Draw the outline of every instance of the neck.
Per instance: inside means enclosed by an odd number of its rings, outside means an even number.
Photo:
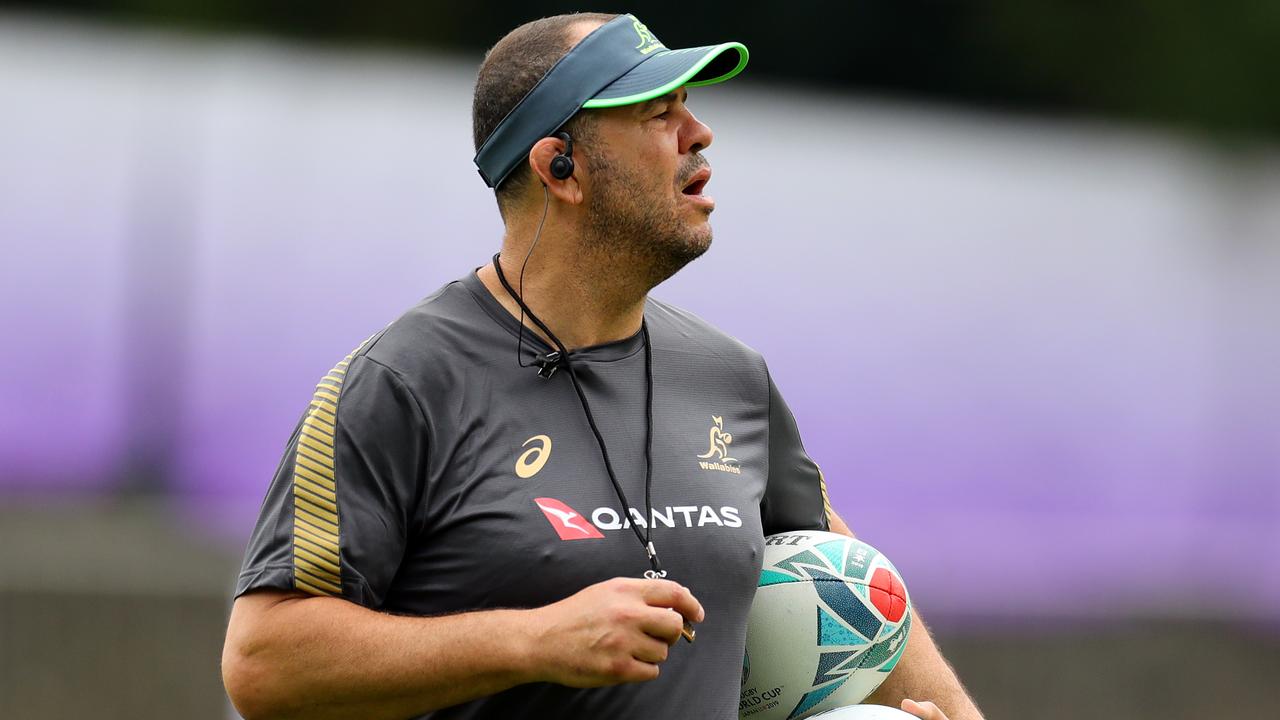
[[[521,269],[537,228],[536,219],[530,228],[508,226],[499,260],[505,277],[515,291],[521,293],[526,304],[569,350],[618,341],[634,335],[641,328],[645,300],[649,287],[643,280],[626,272],[627,265],[578,241],[574,233],[547,225],[524,270],[523,290],[521,286]],[[520,318],[521,308],[502,285],[491,263],[486,263],[478,272],[478,276],[493,296],[516,318]],[[555,345],[526,317],[525,326],[550,344]]]

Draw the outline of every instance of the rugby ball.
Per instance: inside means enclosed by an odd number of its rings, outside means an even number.
[[[811,717],[815,719],[820,718],[824,720],[919,720],[916,716],[896,708],[871,704],[873,705],[857,705],[839,708],[821,713]]]
[[[878,687],[896,665],[904,651],[911,624],[911,603],[900,575],[887,558],[870,545],[843,535],[820,531],[796,531],[766,537],[761,575],[749,618],[739,710],[740,720],[794,720],[860,702]]]

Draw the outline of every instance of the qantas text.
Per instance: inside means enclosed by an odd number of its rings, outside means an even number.
[[[689,528],[711,526],[709,525],[734,528],[743,527],[738,508],[732,507],[717,507],[705,506],[668,506],[664,508],[653,508],[651,520],[655,527],[684,527]],[[589,520],[600,530],[614,530],[630,528],[632,520],[641,528],[648,527],[643,512],[634,508],[629,508],[630,519],[623,518],[618,510],[608,507],[595,508]]]

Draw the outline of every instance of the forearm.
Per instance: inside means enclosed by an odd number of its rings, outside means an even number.
[[[491,611],[430,618],[396,616],[375,612],[341,599],[261,593],[239,598],[233,611],[223,656],[224,683],[236,707],[247,718],[350,718],[399,720],[494,693],[536,678],[532,674],[523,611]]]
[[[898,664],[878,689],[865,702],[899,708],[903,700],[932,701],[952,720],[982,720],[982,715],[963,687],[957,675],[940,653],[917,610],[913,607],[912,626],[906,648]],[[852,537],[856,536],[836,512],[831,511],[828,516],[830,531]]]
[[[912,625],[906,648],[898,664],[878,689],[867,698],[868,703],[900,707],[903,699],[924,700],[932,701],[952,720],[982,720],[982,715],[968,695],[956,674],[940,653],[921,618],[913,607]]]

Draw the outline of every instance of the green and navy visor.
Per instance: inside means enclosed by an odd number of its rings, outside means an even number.
[[[594,30],[559,60],[494,130],[473,159],[487,186],[497,188],[526,157],[537,141],[552,134],[582,108],[606,108],[643,102],[666,94],[682,86],[705,86],[725,81],[742,71],[749,60],[747,48],[738,42],[669,51],[637,18],[625,13]]]

